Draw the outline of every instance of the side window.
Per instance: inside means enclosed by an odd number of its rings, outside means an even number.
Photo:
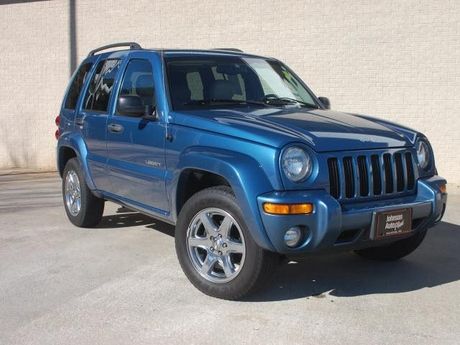
[[[95,72],[90,82],[85,98],[83,108],[86,110],[90,110],[104,112],[108,111],[108,104],[115,80],[120,64],[120,59],[107,59],[109,60],[102,61],[98,64]]]
[[[87,78],[92,65],[92,63],[86,63],[81,65],[72,82],[67,95],[64,107],[67,109],[75,110],[76,106],[81,90]]]
[[[152,67],[148,60],[140,59],[131,59],[126,68],[122,85],[119,96],[136,96],[140,97],[144,106],[149,105],[156,106],[154,91],[154,84]]]

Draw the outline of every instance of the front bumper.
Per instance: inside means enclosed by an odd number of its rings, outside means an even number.
[[[296,191],[273,192],[262,195],[258,197],[259,208],[265,230],[276,251],[283,254],[298,254],[335,249],[356,249],[381,245],[395,240],[396,239],[374,241],[370,239],[371,226],[374,213],[378,212],[404,208],[412,208],[413,227],[414,231],[420,231],[430,227],[441,220],[446,206],[447,194],[440,191],[440,186],[446,183],[445,179],[435,176],[430,178],[417,180],[417,194],[398,198],[377,200],[366,202],[346,204],[341,204],[324,190]],[[276,215],[268,214],[263,211],[264,202],[279,203],[303,203],[308,202],[314,205],[314,213],[307,215]],[[299,226],[303,229],[305,235],[300,245],[295,248],[289,248],[284,242],[285,231],[294,226]]]

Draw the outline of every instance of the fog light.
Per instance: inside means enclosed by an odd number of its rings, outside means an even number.
[[[302,236],[302,232],[300,228],[296,226],[287,230],[284,236],[284,240],[287,246],[292,248],[297,246],[298,245],[300,241]]]

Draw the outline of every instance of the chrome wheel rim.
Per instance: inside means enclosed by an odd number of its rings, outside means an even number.
[[[187,231],[187,246],[188,254],[194,268],[203,278],[214,283],[225,283],[230,281],[237,277],[241,270],[244,264],[246,250],[243,233],[237,221],[227,212],[221,209],[215,208],[208,208],[202,210],[193,217]]]
[[[66,206],[68,210],[72,216],[77,216],[81,209],[81,193],[80,182],[78,176],[74,170],[69,170],[66,175],[65,180],[65,200]]]

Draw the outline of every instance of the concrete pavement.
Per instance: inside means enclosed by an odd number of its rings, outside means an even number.
[[[450,196],[445,222],[433,228],[420,248],[413,254],[398,263],[378,263],[367,261],[348,253],[314,257],[300,263],[281,266],[265,290],[245,302],[230,302],[207,297],[192,287],[181,271],[174,252],[173,227],[107,202],[103,223],[96,229],[78,229],[67,220],[61,201],[60,182],[56,174],[30,175],[0,176],[0,344],[248,344],[460,344],[460,235],[460,199],[458,195]]]

